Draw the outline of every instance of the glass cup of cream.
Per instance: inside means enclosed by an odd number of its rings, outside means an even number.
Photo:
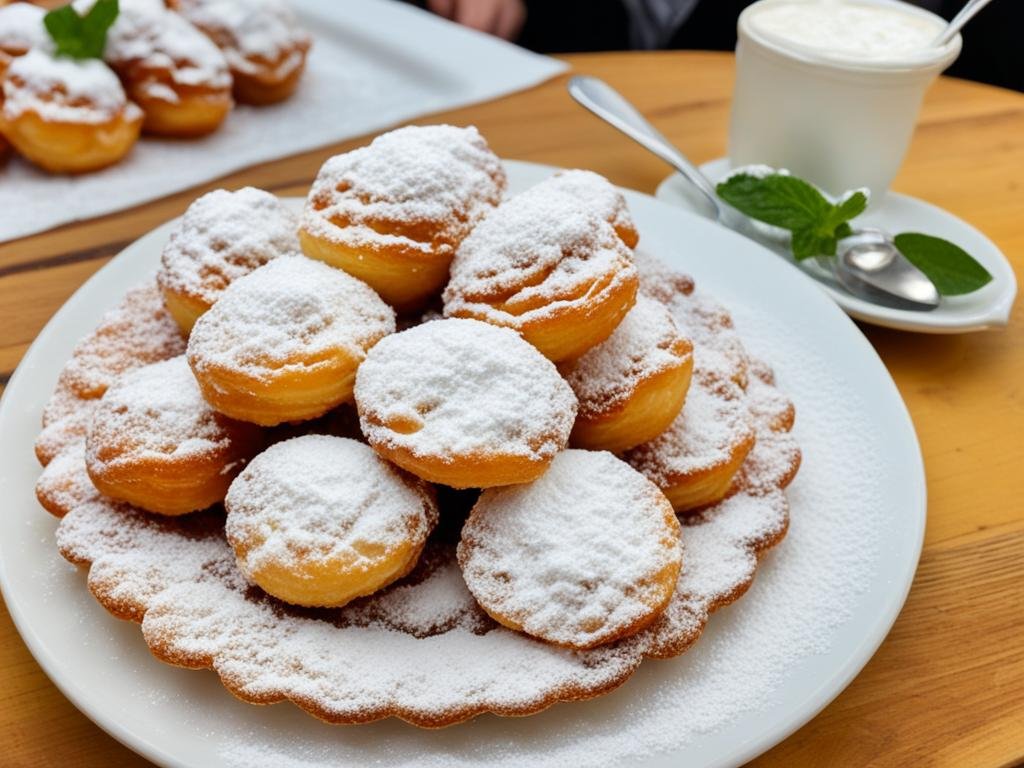
[[[885,194],[903,161],[927,87],[958,55],[962,44],[959,35],[942,48],[933,44],[946,24],[940,17],[905,3],[882,0],[762,0],[744,9],[738,21],[737,70],[729,139],[729,158],[733,167],[760,163],[785,169],[835,195],[866,186],[876,201]]]

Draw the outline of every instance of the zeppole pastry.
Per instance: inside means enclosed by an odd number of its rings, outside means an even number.
[[[13,59],[26,53],[31,49],[35,48],[51,54],[54,48],[51,37],[47,34],[43,21],[45,13],[44,8],[28,3],[18,2],[0,7],[0,80]]]
[[[169,0],[169,5],[207,35],[221,49],[228,61],[233,79],[233,91],[236,101],[257,106],[285,100],[295,91],[305,67],[306,56],[311,44],[311,37],[300,27],[293,11],[284,0]]]
[[[233,192],[222,189],[205,194],[191,204],[175,229],[163,251],[157,279],[167,307],[185,334],[189,333],[197,318],[209,309],[229,284],[279,256],[297,256],[302,254],[297,238],[298,218],[272,194],[252,187],[246,187]]]
[[[262,446],[263,438],[259,428],[223,417],[206,404],[183,355],[128,372],[107,390],[93,415],[86,439],[86,464],[90,478],[100,493],[159,514],[177,515],[200,510],[222,501],[234,476]]]
[[[145,115],[144,130],[148,133],[172,137],[190,137],[208,134],[217,128],[232,108],[231,88],[232,80],[225,57],[212,41],[178,14],[166,9],[160,0],[120,0],[120,13],[108,32],[104,58],[119,75],[129,95],[141,108]],[[94,0],[75,0],[74,7],[82,13],[92,7]]]
[[[653,622],[664,610],[676,588],[682,561],[679,523],[668,501],[655,485],[610,453],[569,450],[558,454],[548,471],[533,483],[483,491],[466,522],[458,548],[458,561],[469,590],[488,614],[501,624],[555,644],[584,650],[634,634]]]
[[[719,501],[726,496],[734,477],[755,443],[755,431],[743,390],[733,381],[699,369],[694,374],[683,409],[667,430],[653,439],[626,452],[623,458],[660,488],[678,513],[697,510]]]
[[[423,479],[458,488],[485,487],[527,482],[541,475],[567,442],[576,413],[576,398],[551,362],[513,331],[473,320],[451,319],[428,322],[384,339],[372,349],[356,374],[355,397],[363,432],[376,452]]]
[[[692,345],[678,330],[666,307],[651,298],[639,296],[636,303],[610,337],[575,360],[562,366],[562,372],[577,396],[580,408],[570,441],[576,447],[617,452],[639,445],[660,435],[680,413],[688,390],[693,366]]]
[[[477,222],[500,202],[507,182],[502,165],[475,128],[438,125],[421,127],[411,126],[380,135],[369,145],[329,159],[320,170],[308,196],[299,237],[306,255],[339,267],[369,284],[388,302],[401,311],[411,311],[423,305],[444,286],[455,251]]]
[[[45,170],[57,173],[78,173],[95,170],[115,163],[130,151],[138,137],[142,122],[142,112],[128,100],[116,75],[102,62],[94,59],[78,60],[62,57],[58,58],[36,48],[27,53],[12,60],[2,81],[2,109],[0,113],[0,131],[14,148],[27,159]]]
[[[356,370],[371,347],[395,329],[394,313],[369,286],[344,272],[317,261],[298,256],[277,258],[232,283],[208,312],[196,321],[189,339],[187,355],[205,398],[216,410],[231,417],[268,426],[283,422],[312,419],[351,399]]]
[[[275,444],[251,461],[232,483],[225,500],[227,518],[225,531],[243,575],[268,593],[289,603],[305,606],[339,607],[355,598],[373,593],[410,572],[439,516],[432,486],[393,467],[363,443],[340,437],[309,435]]]
[[[451,278],[444,292],[445,316],[473,318],[514,329],[554,362],[574,358],[609,337],[635,302],[638,280],[631,252],[611,222],[622,215],[601,202],[611,197],[609,183],[595,174],[580,175],[568,174],[551,178],[503,203],[475,228],[459,248],[451,267]],[[588,204],[582,189],[593,188],[594,204]]]

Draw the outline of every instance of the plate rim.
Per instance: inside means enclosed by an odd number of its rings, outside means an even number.
[[[1006,288],[990,305],[970,319],[957,321],[955,317],[935,322],[936,315],[879,306],[876,310],[870,303],[848,296],[807,276],[806,277],[822,290],[851,317],[870,324],[895,330],[942,335],[998,330],[1008,325],[1018,291],[1017,275],[1005,254],[987,235],[969,222],[931,202],[905,193],[889,190],[885,196],[921,207],[934,216],[951,219],[985,242],[992,252],[1002,263]],[[689,208],[680,204],[669,190],[683,176],[674,170],[659,182],[653,196],[660,201],[689,212]],[[728,157],[717,157],[700,164],[700,170],[713,178],[718,172],[722,164],[728,162]]]
[[[890,388],[900,408],[902,423],[899,428],[910,441],[914,469],[912,483],[918,509],[914,509],[913,556],[901,562],[900,592],[887,601],[867,631],[862,631],[856,648],[828,678],[820,681],[813,694],[805,698],[798,709],[788,711],[784,726],[766,725],[760,733],[704,765],[711,766],[730,766],[746,762],[780,743],[816,716],[850,684],[872,657],[888,634],[900,613],[911,588],[923,545],[927,510],[927,489],[924,463],[917,434],[905,402],[883,362],[861,331],[833,302],[826,304],[849,325],[857,344],[877,362],[885,386]],[[123,745],[159,765],[171,768],[197,768],[196,764],[181,760],[154,741],[118,722],[111,711],[105,711],[71,680],[65,680],[57,672],[58,660],[48,650],[27,616],[23,605],[12,596],[6,560],[0,556],[0,589],[14,624],[33,657],[61,693],[90,720]],[[8,411],[14,409],[10,393],[19,389],[22,378],[29,375],[26,364],[47,344],[65,315],[74,309],[76,299],[85,288],[117,269],[117,264],[175,222],[177,217],[153,228],[120,251],[76,290],[53,315],[28,348],[11,377],[0,401],[0,426],[6,421]],[[539,178],[561,169],[555,166],[502,158],[511,174]],[[703,218],[649,194],[624,188],[627,198],[641,199],[677,216],[681,214],[708,223]],[[653,766],[667,765],[675,752],[651,754],[640,759],[642,764]]]

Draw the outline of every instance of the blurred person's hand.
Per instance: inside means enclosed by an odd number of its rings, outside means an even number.
[[[427,8],[437,14],[465,26],[475,29],[509,40],[515,39],[521,30],[526,19],[526,8],[523,0],[427,0]]]

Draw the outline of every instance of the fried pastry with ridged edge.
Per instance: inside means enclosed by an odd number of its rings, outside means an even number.
[[[296,606],[339,607],[358,597],[369,595],[411,572],[439,515],[434,491],[431,485],[398,469],[376,455],[370,447],[354,440],[324,435],[307,435],[277,443],[255,457],[233,482],[225,500],[227,515],[225,531],[243,575],[269,594]]]
[[[394,313],[369,286],[342,271],[303,256],[277,258],[230,284],[213,307],[196,321],[188,342],[187,355],[204,397],[216,410],[230,417],[267,426],[315,418],[351,399],[356,372],[371,347],[395,329]]]
[[[461,245],[451,266],[451,278],[444,292],[444,312],[447,317],[471,318],[514,329],[554,362],[575,358],[610,336],[634,303],[639,284],[630,249],[615,228],[616,210],[601,202],[617,194],[608,182],[595,174],[578,175],[573,173],[554,176],[505,202],[480,223]],[[595,203],[589,204],[580,192],[581,181],[593,188]]]
[[[183,355],[134,370],[117,380],[105,393],[94,414],[86,436],[85,462],[92,482],[102,494],[162,515],[178,515],[204,509],[222,501],[233,478],[264,443],[263,431],[250,424],[233,421],[216,412],[206,404]]]
[[[338,267],[368,283],[391,305],[403,312],[419,309],[441,290],[449,275],[449,266],[457,248],[482,217],[499,204],[507,184],[504,168],[475,127],[435,126],[408,126],[379,136],[369,145],[328,159],[321,168],[308,196],[299,235],[305,254]]]

